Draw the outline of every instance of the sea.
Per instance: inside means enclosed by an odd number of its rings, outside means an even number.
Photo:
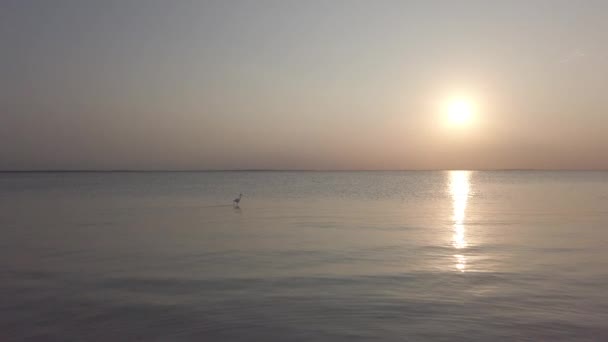
[[[521,171],[384,171],[330,172],[302,171],[152,172],[0,172],[0,341],[494,341],[608,341],[608,171]],[[242,192],[242,199],[236,208],[232,200]]]

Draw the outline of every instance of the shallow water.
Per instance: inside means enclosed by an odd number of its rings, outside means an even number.
[[[423,340],[452,341],[522,340],[539,341],[608,340],[608,172],[542,172],[536,171],[454,172],[250,172],[150,173],[0,173],[0,341],[213,341]],[[233,209],[231,201],[241,191],[244,195],[240,209]]]

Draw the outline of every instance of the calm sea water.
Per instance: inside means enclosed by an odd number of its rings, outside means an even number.
[[[608,340],[608,172],[476,172],[456,171],[448,172],[229,172],[171,173],[0,173],[0,341],[340,341],[363,340],[402,341],[514,341],[595,341]],[[240,209],[232,209],[231,202],[241,191],[244,195]]]

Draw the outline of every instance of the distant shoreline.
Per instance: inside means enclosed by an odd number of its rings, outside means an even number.
[[[339,169],[213,169],[207,170],[203,169],[199,170],[133,170],[127,169],[123,170],[119,169],[113,170],[86,170],[88,169],[79,170],[0,170],[0,173],[201,173],[206,172],[210,173],[215,172],[438,172],[459,170],[474,171],[515,171],[519,172],[540,171],[545,171],[566,172],[570,171],[593,172],[606,172],[608,169],[543,169],[521,168],[514,168],[510,169],[363,169],[359,170]]]

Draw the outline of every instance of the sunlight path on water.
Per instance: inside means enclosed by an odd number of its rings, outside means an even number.
[[[468,199],[470,191],[470,183],[471,171],[450,171],[449,176],[450,180],[449,184],[449,188],[452,199],[453,207],[453,233],[452,244],[455,249],[460,250],[465,249],[468,245],[466,238],[465,218]],[[465,272],[467,257],[460,251],[455,255],[456,261],[456,268],[462,272]]]

